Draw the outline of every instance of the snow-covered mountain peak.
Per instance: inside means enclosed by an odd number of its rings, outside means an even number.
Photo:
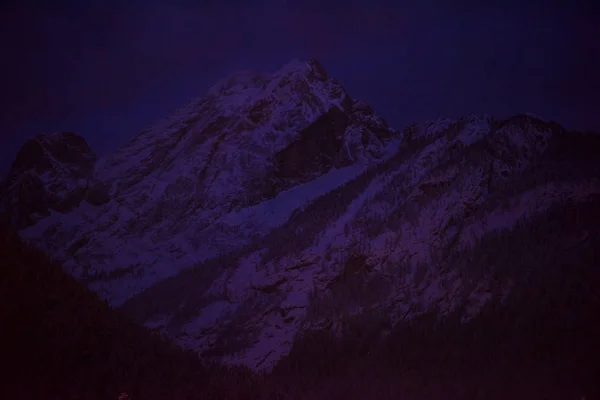
[[[297,105],[297,100],[303,100],[301,96],[310,93],[317,95],[324,102],[323,106],[328,110],[331,100],[339,106],[345,95],[344,91],[338,83],[328,78],[328,74],[320,63],[315,58],[304,61],[295,60],[286,64],[276,72],[268,74],[245,71],[235,73],[219,81],[209,89],[208,96],[213,97],[220,111],[229,114],[234,114],[244,109],[249,109],[256,105],[260,106],[267,102],[271,103]]]
[[[99,291],[116,304],[166,276],[218,252],[225,252],[242,245],[255,235],[262,235],[284,222],[289,215],[318,192],[311,190],[300,200],[287,193],[304,184],[323,177],[326,184],[320,191],[327,190],[333,179],[325,179],[329,173],[342,178],[347,167],[346,178],[387,156],[395,132],[366,104],[351,99],[339,82],[329,76],[315,58],[307,61],[293,61],[272,74],[238,73],[224,79],[212,87],[205,96],[194,100],[139,134],[112,154],[98,161],[86,203],[67,216],[53,216],[24,233],[31,237],[45,236],[47,245],[58,259],[65,259],[73,274],[97,281],[106,274],[119,275],[113,270],[125,268],[133,276],[144,268],[145,277],[126,290],[121,287],[123,280],[103,281]],[[240,215],[255,215],[244,220],[244,230],[236,230]],[[70,237],[74,250],[65,251],[64,239]],[[138,252],[153,255],[140,264]],[[73,259],[72,252],[94,256]],[[92,237],[96,243],[92,253],[88,248]],[[167,255],[174,251],[178,254],[175,258]],[[278,211],[272,215],[272,206]]]
[[[293,60],[283,66],[275,75],[282,76],[298,76],[305,77],[310,80],[314,80],[316,79],[324,81],[328,79],[328,73],[320,62],[315,58],[313,57],[306,60]]]
[[[219,167],[217,172],[223,179],[232,165],[234,169],[230,175],[233,179],[253,170],[260,175],[268,169],[278,168],[273,156],[285,149],[320,118],[327,120],[339,120],[345,135],[336,134],[336,140],[340,140],[333,151],[340,154],[339,159],[350,159],[340,163],[377,156],[382,144],[381,139],[386,140],[393,134],[383,119],[375,115],[374,111],[365,112],[352,107],[353,101],[338,82],[330,78],[318,61],[312,59],[305,62],[294,61],[272,74],[257,74],[245,72],[232,75],[213,86],[205,97],[193,101],[188,105],[139,135],[108,158],[99,162],[98,178],[103,181],[113,181],[113,195],[119,191],[114,181],[121,181],[121,186],[131,187],[131,183],[126,183],[121,180],[139,180],[139,174],[164,174],[165,170],[194,170],[195,176],[203,168],[199,166],[209,160],[208,166]],[[223,190],[231,190],[243,182],[232,182],[229,178],[223,181]],[[336,154],[328,154],[328,158],[336,158]],[[366,125],[366,131],[359,126]],[[366,146],[360,145],[361,139]],[[374,135],[371,139],[368,132]]]
[[[552,136],[566,133],[565,129],[558,124],[542,120],[527,114],[518,114],[495,124],[493,134],[493,139],[497,144],[498,151],[502,151],[504,159],[512,159],[518,166],[518,168],[524,168],[529,162],[537,157],[544,152],[548,146]]]
[[[299,60],[293,60],[285,64],[277,71],[270,73],[261,72],[246,70],[236,72],[220,80],[211,86],[207,94],[217,96],[231,94],[245,90],[249,88],[259,88],[271,81],[279,81],[284,78],[291,79],[307,79],[312,80],[319,79],[324,81],[329,77],[323,66],[314,57],[305,61]]]

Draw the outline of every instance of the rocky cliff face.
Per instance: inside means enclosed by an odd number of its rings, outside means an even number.
[[[83,138],[73,133],[63,132],[37,136],[27,141],[20,149],[10,169],[6,178],[0,185],[0,209],[6,212],[12,225],[18,228],[25,228],[50,215],[52,211],[63,213],[73,210],[84,200],[95,166],[96,156]]]
[[[90,287],[139,321],[176,339],[181,345],[223,362],[245,364],[257,369],[270,369],[289,352],[298,335],[312,330],[327,329],[342,333],[345,319],[375,310],[386,315],[388,329],[400,321],[433,312],[440,316],[452,314],[467,322],[489,304],[501,304],[522,279],[520,270],[478,257],[486,246],[527,222],[566,205],[589,204],[600,196],[600,136],[565,131],[561,126],[524,114],[500,121],[482,114],[417,124],[396,133],[364,103],[353,100],[313,59],[307,63],[292,63],[270,77],[243,73],[216,84],[207,95],[136,138],[113,155],[98,162],[94,177],[95,199],[65,214],[55,214],[20,232],[63,261],[72,273],[87,280]],[[582,247],[589,242],[566,232],[559,239]]]

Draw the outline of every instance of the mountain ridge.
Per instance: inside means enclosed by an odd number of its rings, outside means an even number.
[[[517,277],[495,280],[498,270],[464,273],[463,258],[481,247],[482,239],[499,231],[510,230],[527,219],[537,217],[562,204],[585,204],[600,192],[599,135],[568,132],[558,124],[522,114],[499,121],[488,115],[472,114],[457,119],[443,118],[395,131],[365,103],[352,99],[316,60],[290,63],[270,76],[242,73],[216,83],[207,94],[131,140],[114,154],[98,160],[84,200],[67,214],[53,213],[19,232],[65,264],[66,269],[137,321],[174,339],[181,345],[220,362],[245,365],[258,370],[270,370],[292,350],[295,339],[308,331],[326,329],[340,330],[344,320],[367,310],[380,309],[388,313],[390,327],[435,310],[440,317],[459,312],[465,324],[489,304],[502,304],[515,287]]]
[[[166,253],[172,249],[193,259],[235,249],[237,241],[243,241],[231,228],[236,212],[261,203],[331,170],[362,168],[382,157],[383,141],[390,141],[393,134],[384,121],[363,105],[350,99],[337,81],[324,77],[315,63],[292,62],[270,77],[267,83],[227,81],[231,87],[215,86],[206,97],[194,101],[154,127],[141,133],[114,153],[98,160],[93,179],[89,181],[88,200],[70,215],[75,219],[96,219],[97,231],[105,231],[111,249],[102,251],[91,261],[71,262],[72,255],[87,245],[88,235],[81,231],[77,240],[71,240],[70,251],[56,254],[59,247],[65,250],[62,235],[73,238],[72,229],[82,230],[76,226],[65,228],[70,223],[60,216],[47,218],[35,227],[24,232],[40,229],[58,230],[46,247],[66,264],[72,274],[79,277],[94,276],[99,273],[110,273],[116,264],[134,273],[140,269],[133,260],[138,258],[123,247],[124,242],[152,253],[156,242],[166,243],[159,251]],[[154,267],[145,263],[145,269],[152,268],[158,279],[176,271],[170,257]],[[246,116],[258,105],[264,118],[276,118],[273,123],[258,125],[251,123]],[[309,150],[319,152],[317,158],[304,160],[298,155]],[[294,210],[294,205],[283,206],[283,218]],[[337,124],[338,133],[327,134],[330,124]],[[257,226],[248,226],[248,230],[261,234]],[[127,296],[130,290],[122,289],[118,297]],[[112,246],[124,249],[115,254]],[[174,264],[185,264],[190,262],[185,259]],[[154,232],[148,237],[142,237],[150,230]],[[40,232],[33,232],[32,237],[39,237]],[[150,274],[146,274],[149,281],[154,281]],[[356,130],[359,125],[367,129]]]

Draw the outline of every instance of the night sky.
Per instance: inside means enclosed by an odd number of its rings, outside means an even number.
[[[81,133],[101,156],[139,131],[205,91],[216,80],[238,70],[274,71],[292,59],[316,56],[332,76],[338,78],[353,97],[367,101],[394,127],[401,128],[412,122],[445,116],[456,117],[471,112],[484,112],[501,117],[520,112],[531,112],[559,122],[570,129],[600,129],[600,6],[591,1],[526,0],[520,1],[429,0],[409,1],[274,1],[140,1],[19,1],[2,8],[0,24],[2,83],[0,119],[0,171],[4,172],[24,139],[42,131],[66,130]]]

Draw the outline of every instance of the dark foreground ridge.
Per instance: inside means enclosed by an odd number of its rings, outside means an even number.
[[[246,369],[204,365],[195,354],[184,352],[180,348],[136,325],[112,309],[39,251],[23,242],[14,231],[1,226],[0,231],[0,353],[0,398],[15,400],[66,400],[70,399],[101,400],[116,399],[120,392],[127,392],[132,400],[209,399],[271,399],[280,397],[263,380]]]

